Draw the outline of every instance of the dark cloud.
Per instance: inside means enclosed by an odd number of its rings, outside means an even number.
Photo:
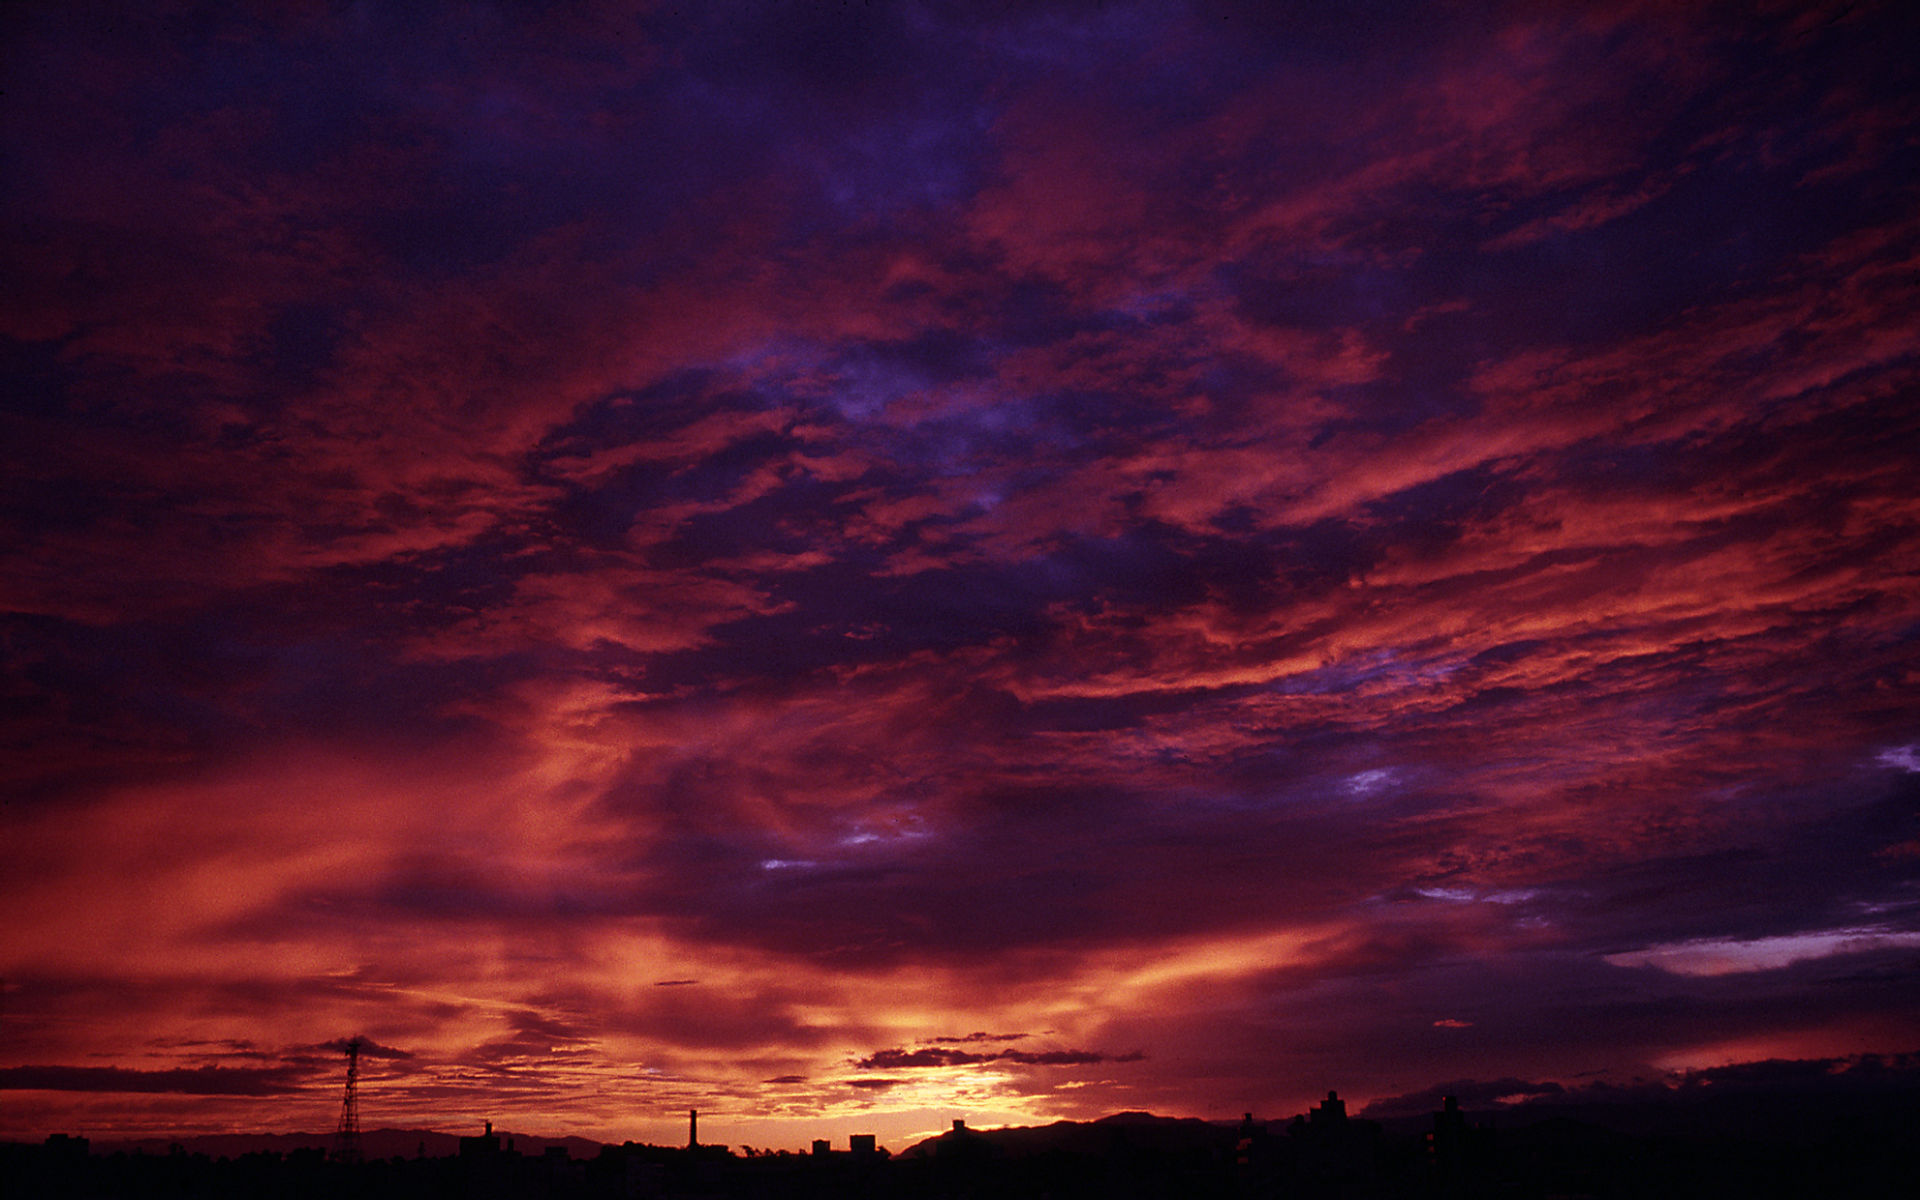
[[[1490,1081],[1463,1079],[1433,1086],[1414,1093],[1375,1100],[1364,1107],[1358,1115],[1371,1119],[1384,1119],[1439,1111],[1449,1097],[1468,1109],[1489,1107],[1496,1103],[1561,1095],[1567,1090],[1553,1081],[1537,1082],[1510,1078]]]
[[[271,1096],[298,1092],[310,1077],[307,1071],[295,1068],[238,1068],[218,1067],[141,1070],[112,1067],[28,1066],[0,1068],[0,1089],[87,1092],[172,1093],[221,1096]]]
[[[416,1056],[410,1051],[385,1045],[364,1037],[356,1037],[351,1039],[340,1039],[320,1044],[316,1049],[334,1050],[345,1054],[351,1044],[356,1047],[359,1055],[369,1058],[391,1060],[402,1060],[411,1059]]]
[[[998,1062],[1043,1066],[1076,1066],[1107,1062],[1134,1062],[1146,1057],[1139,1053],[1116,1056],[1079,1050],[1041,1051],[1036,1052],[1008,1049],[986,1052],[975,1052],[934,1047],[923,1047],[915,1049],[898,1048],[878,1051],[855,1062],[861,1069],[889,1069],[930,1068]]]
[[[1872,1096],[1911,1089],[1920,1063],[1913,1054],[1869,1055],[1807,1059],[1773,1059],[1677,1072],[1661,1077],[1623,1083],[1596,1081],[1567,1086],[1551,1081],[1461,1079],[1402,1096],[1384,1098],[1368,1104],[1360,1115],[1378,1120],[1437,1111],[1446,1097],[1454,1097],[1463,1108],[1507,1112],[1517,1121],[1575,1108],[1604,1112],[1606,1107],[1692,1105],[1778,1097],[1803,1106],[1813,1097]]]

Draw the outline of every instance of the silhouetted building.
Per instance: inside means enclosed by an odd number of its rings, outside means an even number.
[[[459,1157],[464,1158],[480,1158],[496,1156],[500,1151],[500,1138],[493,1133],[491,1121],[487,1120],[483,1135],[459,1137]]]
[[[852,1134],[849,1140],[851,1153],[858,1157],[871,1157],[877,1154],[876,1134]]]
[[[823,1158],[829,1156],[831,1152],[831,1141],[826,1139],[815,1139],[812,1143],[812,1155],[818,1158]]]
[[[1433,1114],[1433,1129],[1426,1140],[1434,1181],[1444,1189],[1458,1188],[1473,1183],[1483,1175],[1491,1156],[1492,1131],[1488,1127],[1471,1125],[1459,1107],[1456,1096],[1445,1096],[1442,1111]]]
[[[71,1161],[88,1157],[90,1143],[86,1137],[56,1133],[48,1136],[44,1143],[45,1151],[50,1158],[59,1161]]]
[[[992,1145],[987,1138],[968,1128],[963,1119],[954,1119],[950,1131],[939,1136],[934,1143],[935,1159],[950,1166],[971,1164],[976,1165],[982,1162],[992,1154]]]
[[[1309,1111],[1309,1125],[1314,1128],[1331,1130],[1345,1125],[1347,1118],[1345,1104],[1337,1095],[1337,1091],[1329,1090],[1326,1099],[1320,1104],[1312,1106]]]
[[[1296,1116],[1288,1127],[1288,1148],[1283,1158],[1289,1189],[1304,1189],[1310,1194],[1342,1194],[1353,1189],[1363,1193],[1378,1184],[1384,1164],[1382,1153],[1383,1126],[1373,1121],[1349,1118],[1344,1101],[1331,1089],[1321,1103],[1311,1106],[1307,1113]]]
[[[1267,1136],[1265,1123],[1256,1122],[1252,1113],[1246,1112],[1238,1132],[1235,1149],[1235,1157],[1236,1165],[1243,1173],[1251,1167],[1256,1155],[1262,1148]]]

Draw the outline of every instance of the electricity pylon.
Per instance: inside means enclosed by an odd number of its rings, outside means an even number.
[[[336,1162],[357,1163],[361,1161],[361,1154],[357,1083],[358,1057],[364,1040],[359,1036],[346,1041],[344,1048],[347,1058],[347,1071],[344,1095],[331,1158]]]

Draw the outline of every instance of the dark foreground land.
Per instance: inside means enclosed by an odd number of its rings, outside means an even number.
[[[559,1145],[541,1154],[517,1154],[494,1139],[466,1139],[458,1155],[337,1162],[320,1149],[252,1152],[221,1158],[193,1152],[92,1154],[81,1139],[56,1138],[43,1145],[0,1144],[0,1193],[15,1200],[186,1197],[304,1200],[337,1197],[422,1200],[643,1200],[647,1198],[1073,1198],[1308,1198],[1489,1197],[1541,1200],[1551,1197],[1920,1197],[1920,1093],[1876,1097],[1874,1104],[1799,1112],[1688,1114],[1662,1130],[1654,1114],[1553,1114],[1509,1127],[1451,1109],[1426,1119],[1381,1125],[1324,1106],[1291,1122],[1220,1124],[1126,1113],[1094,1122],[992,1131],[955,1130],[895,1156],[879,1150],[737,1155],[722,1147],[604,1146],[582,1157]]]

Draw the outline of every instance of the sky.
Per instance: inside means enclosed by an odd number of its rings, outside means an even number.
[[[774,3],[431,6],[316,2],[275,5],[13,3],[0,18],[0,797],[0,1138],[333,1129],[349,1037],[362,1037],[362,1124],[680,1142],[693,1107],[705,1141],[770,1146],[1105,1115],[1288,1116],[1334,1087],[1358,1110],[1446,1086],[1486,1098],[1920,1051],[1920,109],[1917,10],[1897,4]]]

